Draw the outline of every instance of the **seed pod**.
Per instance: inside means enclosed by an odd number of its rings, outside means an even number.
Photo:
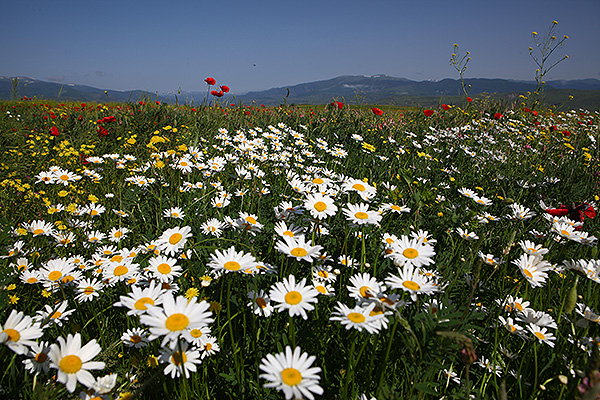
[[[566,298],[564,303],[563,310],[565,313],[570,314],[574,309],[577,302],[577,284],[578,278],[577,276],[573,285],[567,294]]]

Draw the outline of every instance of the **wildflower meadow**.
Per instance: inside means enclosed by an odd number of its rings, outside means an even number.
[[[125,104],[79,104],[30,99],[0,103],[0,364],[0,397],[31,399],[292,399],[533,398],[548,399],[597,398],[600,388],[600,275],[597,245],[600,113],[583,110],[559,112],[531,106],[525,96],[510,104],[465,96],[465,102],[427,110],[350,106],[338,100],[324,107],[240,105],[222,87],[201,105],[162,104],[148,99]]]

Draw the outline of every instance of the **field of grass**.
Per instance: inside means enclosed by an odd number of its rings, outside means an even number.
[[[0,391],[3,398],[72,399],[212,399],[219,398],[278,399],[286,398],[393,399],[443,398],[550,399],[595,398],[600,390],[600,307],[597,210],[600,157],[598,149],[600,113],[580,110],[557,113],[505,107],[477,100],[463,106],[416,109],[329,107],[249,107],[224,103],[202,106],[147,103],[121,104],[54,103],[32,100],[0,103]]]

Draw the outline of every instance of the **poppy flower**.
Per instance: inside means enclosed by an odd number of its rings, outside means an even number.
[[[213,89],[210,93],[212,94],[210,95],[216,96],[218,95],[218,91],[214,90]]]
[[[446,104],[442,104],[443,111],[444,110],[449,110],[451,107],[450,106]]]
[[[100,126],[98,128],[98,136],[101,137],[108,136],[109,132],[104,127]]]
[[[538,112],[537,111],[533,111],[531,112],[534,116],[538,116]]]
[[[377,108],[371,108],[372,112],[376,115],[382,115],[383,113],[383,111],[381,109]]]
[[[571,134],[568,130],[564,130],[563,129],[562,134],[566,136],[570,136]]]
[[[499,113],[495,113],[494,116],[495,119],[499,119],[503,117],[503,114]]]
[[[434,114],[434,110],[428,109],[424,110],[423,111],[426,117],[429,117]]]
[[[205,82],[209,85],[214,85],[216,84],[216,80],[215,79],[211,77],[207,77],[205,80]]]
[[[467,97],[466,101],[467,99],[467,102],[471,102],[474,100],[470,97]]]
[[[222,86],[220,86],[222,92],[227,93],[231,90],[230,89],[228,86],[224,85]]]
[[[50,131],[50,134],[55,137],[59,135],[59,129],[58,131],[57,127],[53,126]]]
[[[332,103],[333,106],[339,108],[337,109],[342,109],[343,107],[343,103],[338,101],[336,101]]]

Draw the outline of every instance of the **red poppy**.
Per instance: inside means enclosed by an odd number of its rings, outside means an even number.
[[[221,88],[221,89],[224,93],[228,93],[230,90],[230,88],[228,86],[224,85],[219,87]]]
[[[86,103],[81,103],[81,108],[85,108],[86,107]]]
[[[156,101],[156,104],[159,105],[160,105],[160,101]]]
[[[97,121],[97,123],[107,123],[116,121],[116,118],[113,116],[107,116],[109,117],[105,117],[100,120]]]
[[[374,114],[379,115],[379,116],[383,114],[383,111],[381,109],[377,108],[373,108],[371,109]]]
[[[424,110],[423,111],[426,117],[429,117],[433,115],[434,114],[434,110],[428,109]]]
[[[216,96],[218,95],[218,91],[214,90],[213,89],[210,93],[212,94],[210,95]]]
[[[532,113],[534,116],[538,116],[538,112],[536,111],[532,111]]]
[[[108,130],[101,126],[99,126],[98,129],[98,136],[101,137],[108,136],[109,133]]]
[[[50,134],[55,137],[59,135],[59,131],[57,127],[53,126],[50,131]]]
[[[209,85],[214,85],[216,84],[216,80],[215,79],[211,77],[207,77],[205,80],[205,82]]]
[[[470,97],[466,97],[468,98],[466,99],[468,102],[472,102],[474,100]]]
[[[494,116],[495,119],[499,119],[503,117],[503,114],[499,113],[495,113]]]
[[[567,130],[563,130],[562,133],[563,135],[567,136],[571,136],[571,133]]]
[[[449,110],[451,107],[449,105],[443,104],[442,103],[442,108],[445,110]]]

